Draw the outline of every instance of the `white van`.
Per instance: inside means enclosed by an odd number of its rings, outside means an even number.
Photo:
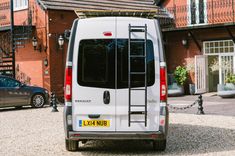
[[[168,125],[168,119],[166,75],[166,66],[163,49],[162,38],[158,21],[155,19],[150,19],[131,17],[98,17],[94,18],[79,19],[75,20],[72,27],[67,57],[65,80],[65,97],[64,120],[66,149],[70,151],[74,151],[78,150],[79,141],[84,142],[88,140],[102,140],[109,139],[130,140],[134,139],[141,140],[148,140],[153,142],[154,150],[164,150],[166,146],[166,142]]]

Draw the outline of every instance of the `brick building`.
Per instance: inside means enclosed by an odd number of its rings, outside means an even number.
[[[166,52],[169,73],[173,71],[177,65],[185,65],[190,71],[190,79],[189,83],[195,83],[198,93],[203,92],[212,92],[217,91],[217,84],[223,84],[228,74],[235,73],[235,51],[234,44],[235,40],[234,36],[235,30],[235,0],[167,0],[163,5],[174,17],[174,22],[168,25],[163,30]]]
[[[5,74],[11,76],[15,67],[15,72],[16,78],[26,83],[43,87],[51,91],[55,91],[58,96],[63,96],[64,68],[68,41],[64,37],[64,31],[70,28],[74,19],[78,17],[74,14],[74,9],[94,10],[98,9],[99,10],[115,9],[119,10],[124,9],[128,10],[157,9],[156,4],[161,4],[163,0],[147,0],[143,1],[135,0],[130,1],[126,0],[115,1],[109,0],[79,0],[62,1],[52,0],[14,0],[14,34],[15,56],[16,57],[12,58],[10,24],[10,0],[1,0],[0,5],[0,59],[0,70],[1,74]],[[58,44],[58,39],[62,36],[64,40],[64,44],[61,48]],[[37,45],[33,46],[32,41],[37,41]],[[15,58],[15,64],[14,66],[13,60]]]

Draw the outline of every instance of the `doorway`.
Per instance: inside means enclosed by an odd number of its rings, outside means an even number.
[[[217,84],[219,84],[219,67],[218,69],[219,56],[217,55],[210,55],[212,56],[208,56],[208,78],[209,92],[216,92],[217,90]]]
[[[217,90],[217,84],[225,84],[227,78],[230,74],[234,74],[235,72],[235,46],[232,40],[220,40],[216,41],[207,41],[203,42],[204,53],[207,57],[208,61],[208,86],[209,92],[216,92]]]

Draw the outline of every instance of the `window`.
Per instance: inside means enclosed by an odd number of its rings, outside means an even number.
[[[82,86],[96,87],[105,88],[114,88],[115,84],[114,82],[115,78],[115,46],[115,40],[84,40],[80,42],[79,50],[78,67],[78,83]]]
[[[0,87],[12,88],[19,87],[20,86],[20,82],[17,81],[9,78],[3,78],[5,77],[1,78],[0,79]]]
[[[232,40],[223,40],[219,41],[205,41],[204,44],[204,53],[207,54],[213,54],[228,53],[234,53],[234,44]]]
[[[121,88],[128,88],[128,39],[109,40],[111,39],[94,39],[92,40],[82,40],[79,47],[78,66],[78,84],[82,86],[94,87],[103,88],[116,88],[115,85],[116,85],[118,89]],[[147,78],[148,86],[154,85],[155,79],[154,56],[153,51],[153,44],[149,39],[147,42]],[[131,58],[131,66],[132,72],[144,72],[144,58]],[[131,50],[131,55],[143,55],[144,47],[144,43],[138,42],[132,43]],[[144,87],[144,79],[145,81],[144,75],[132,75],[132,87]],[[115,63],[117,62],[117,83],[115,84]],[[117,47],[117,61],[115,59],[115,50]]]
[[[188,10],[188,24],[191,25],[199,24],[203,24],[207,23],[207,0],[187,0],[187,4],[189,5]]]
[[[118,70],[118,88],[128,88],[128,40],[126,39],[119,39],[118,42]],[[148,40],[147,43],[147,82],[148,86],[154,85],[155,79],[154,56],[153,51],[153,45],[152,41]],[[131,72],[144,72],[145,70],[145,58],[138,58],[132,57],[130,61],[131,61]],[[131,51],[131,55],[144,55],[144,43],[142,42],[133,42],[135,43],[131,43],[131,48],[130,46]],[[142,75],[131,75],[131,83],[132,81],[131,87],[144,87],[145,74],[140,74]],[[135,40],[138,41],[142,41],[140,40]]]
[[[14,11],[16,11],[26,9],[28,8],[28,0],[14,0]]]

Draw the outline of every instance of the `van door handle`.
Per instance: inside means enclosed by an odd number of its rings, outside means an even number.
[[[110,102],[110,92],[108,91],[104,91],[103,98],[104,105],[105,104],[109,104]]]
[[[97,118],[100,118],[100,115],[98,114],[94,114],[96,115],[89,115],[87,116],[91,119]]]

